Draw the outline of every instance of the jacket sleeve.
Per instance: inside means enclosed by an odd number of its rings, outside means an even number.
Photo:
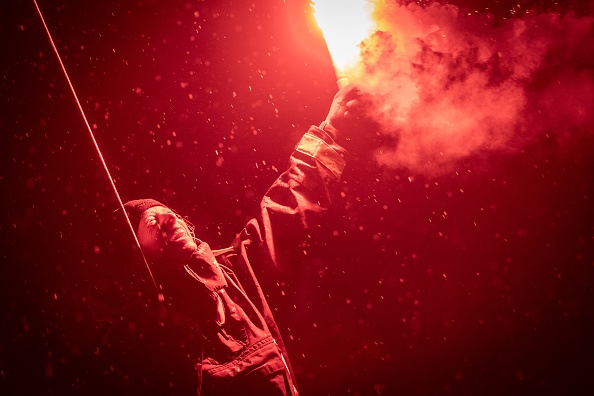
[[[330,206],[337,191],[339,181],[346,163],[346,151],[319,127],[312,126],[299,142],[290,158],[289,168],[277,178],[261,201],[261,227],[266,244],[275,266],[280,269],[285,269],[293,259],[293,255],[302,253],[307,240],[321,225],[321,217]]]

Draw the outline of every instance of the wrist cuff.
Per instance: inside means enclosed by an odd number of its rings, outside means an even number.
[[[314,158],[329,170],[331,171],[336,178],[340,178],[344,169],[346,162],[342,155],[338,152],[326,141],[308,132],[302,138],[295,149],[297,151]]]
[[[337,129],[331,125],[328,121],[324,120],[320,125],[319,128],[323,130],[326,133],[334,140],[336,140],[338,133]]]

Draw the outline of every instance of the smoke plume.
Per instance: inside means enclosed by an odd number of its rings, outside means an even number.
[[[552,135],[561,142],[591,133],[594,119],[594,26],[594,18],[550,13],[497,20],[490,14],[463,14],[457,6],[434,3],[426,8],[413,3],[403,5],[386,0],[376,0],[374,16],[378,30],[361,44],[362,60],[350,75],[377,98],[376,107],[383,132],[397,137],[398,146],[382,148],[377,160],[385,166],[403,168],[430,176],[445,172],[460,160],[486,152],[519,150],[537,136]]]

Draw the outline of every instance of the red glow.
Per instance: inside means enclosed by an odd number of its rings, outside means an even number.
[[[314,3],[316,19],[322,31],[338,75],[341,76],[345,74],[348,69],[354,66],[359,62],[360,50],[359,46],[362,41],[369,36],[372,30],[373,24],[371,17],[371,4],[366,0],[352,0],[348,2],[340,2],[328,0],[319,0]]]

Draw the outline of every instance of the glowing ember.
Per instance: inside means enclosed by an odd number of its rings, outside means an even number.
[[[338,76],[344,78],[344,71],[355,64],[359,58],[359,45],[368,35],[374,25],[371,16],[371,6],[367,0],[350,0],[346,2],[343,0],[320,0],[313,3],[316,19],[321,29],[326,42]]]

